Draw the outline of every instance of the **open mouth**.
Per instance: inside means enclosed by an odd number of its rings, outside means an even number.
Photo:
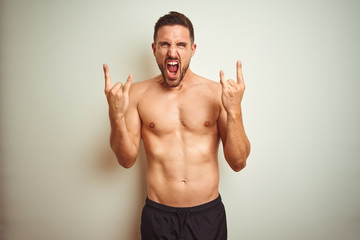
[[[166,60],[167,71],[168,77],[171,79],[176,79],[178,78],[179,62],[180,61],[174,60],[168,60],[167,62]]]

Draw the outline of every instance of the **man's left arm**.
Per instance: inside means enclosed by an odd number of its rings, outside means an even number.
[[[242,71],[242,65],[239,60],[237,63],[237,81],[230,79],[226,80],[223,71],[220,71],[220,81],[222,89],[221,96],[222,107],[221,108],[218,124],[220,134],[223,144],[225,158],[232,169],[237,172],[244,168],[246,165],[246,160],[250,152],[250,143],[245,132],[243,124],[242,115],[241,102],[244,94],[245,86]]]

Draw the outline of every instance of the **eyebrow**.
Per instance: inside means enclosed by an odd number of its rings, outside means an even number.
[[[177,45],[182,44],[186,46],[188,45],[188,43],[183,41],[178,42],[174,43]],[[165,44],[163,43],[167,44],[172,45],[167,41],[159,41],[158,44]]]

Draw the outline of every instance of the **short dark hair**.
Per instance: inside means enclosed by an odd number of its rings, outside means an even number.
[[[155,42],[157,35],[158,29],[163,26],[168,25],[172,26],[173,25],[180,25],[185,27],[188,28],[190,35],[191,42],[194,43],[194,31],[193,26],[190,20],[183,14],[178,12],[172,11],[167,14],[159,18],[155,25],[154,30],[154,35],[153,37]]]

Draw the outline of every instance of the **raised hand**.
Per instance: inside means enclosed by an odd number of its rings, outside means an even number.
[[[110,119],[111,118],[119,119],[123,117],[124,117],[125,114],[128,108],[129,102],[129,91],[132,81],[132,74],[129,75],[125,84],[123,86],[120,81],[114,85],[113,85],[107,64],[103,64],[103,68],[105,77],[105,95],[106,95],[109,106]]]
[[[222,69],[220,72],[220,82],[222,86],[222,102],[225,109],[227,113],[234,114],[240,114],[241,112],[241,103],[243,95],[245,90],[245,86],[242,71],[242,63],[238,60],[236,65],[237,71],[237,81],[235,82],[234,80],[230,79],[226,80],[224,75],[224,71]]]

